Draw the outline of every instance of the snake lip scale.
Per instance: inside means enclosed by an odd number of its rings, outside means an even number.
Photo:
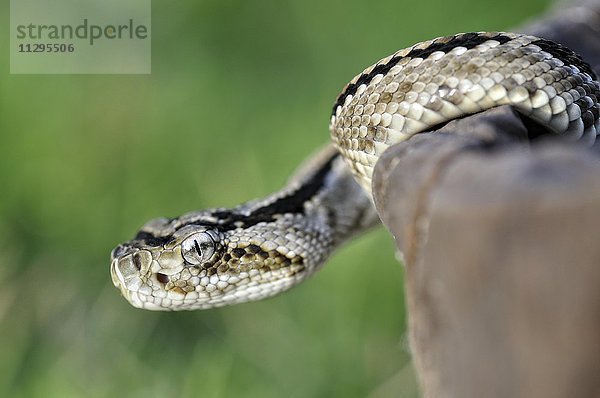
[[[223,208],[194,211],[175,218],[157,218],[146,223],[133,239],[118,246],[112,251],[110,271],[113,283],[133,306],[151,310],[189,310],[210,308],[262,299],[282,292],[298,284],[319,269],[334,250],[351,237],[377,224],[379,220],[372,204],[371,179],[375,162],[388,147],[451,120],[502,105],[511,105],[523,118],[544,127],[547,132],[589,145],[593,144],[600,129],[600,85],[592,68],[568,48],[541,38],[515,33],[478,32],[458,34],[426,41],[396,52],[366,69],[346,86],[335,102],[329,127],[333,144],[320,151],[298,170],[283,189],[264,198],[251,201],[230,209]]]

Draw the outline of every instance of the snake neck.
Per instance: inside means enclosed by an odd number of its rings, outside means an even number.
[[[347,167],[343,158],[332,146],[327,146],[312,157],[296,171],[285,188],[263,199],[248,202],[234,209],[235,217],[246,227],[254,219],[274,222],[284,217],[300,218],[311,224],[330,239],[334,246],[344,242],[352,236],[379,223],[379,219],[374,209],[370,196],[358,185]]]

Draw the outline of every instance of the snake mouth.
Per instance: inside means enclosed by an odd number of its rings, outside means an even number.
[[[125,276],[119,266],[119,263],[123,258],[132,253],[131,247],[123,244],[119,245],[111,251],[111,261],[110,272],[113,285],[119,289],[125,297],[127,297],[126,280]]]
[[[150,287],[144,281],[144,277],[141,273],[148,267],[148,263],[151,258],[150,252],[126,245],[120,245],[112,251],[111,256],[110,274],[113,285],[120,291],[122,296],[134,307],[142,309],[158,311],[170,311],[171,309],[165,306],[160,305],[161,301],[152,296]]]
[[[112,259],[110,268],[111,278],[114,286],[119,289],[122,295],[136,307],[141,307],[142,303],[136,293],[141,284],[141,280],[136,268],[133,264],[132,258],[132,254],[128,254],[124,256],[117,256],[111,255]]]
[[[110,268],[111,278],[114,285],[121,293],[126,300],[130,302],[130,304],[137,308],[143,308],[155,310],[161,310],[160,307],[152,305],[152,303],[147,303],[148,300],[141,296],[146,296],[138,291],[132,289],[128,287],[133,281],[135,284],[135,279],[139,279],[139,277],[129,277],[123,274],[119,266],[120,258],[113,258]]]
[[[121,281],[116,272],[116,265],[117,259],[113,258],[111,262],[110,271],[111,279],[113,283],[114,286],[120,289],[121,285]]]
[[[111,278],[114,285],[116,287],[122,291],[123,292],[125,285],[125,279],[123,275],[120,271],[118,265],[119,260],[118,258],[114,258],[111,263],[110,274],[111,272]]]
[[[120,270],[118,265],[119,261],[119,258],[113,258],[111,262],[110,270],[111,278],[113,284],[121,293],[124,298],[136,307],[140,307],[136,302],[139,300],[133,300],[132,294],[131,290],[127,288],[127,283],[124,275]]]

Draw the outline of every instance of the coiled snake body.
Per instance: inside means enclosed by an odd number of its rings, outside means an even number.
[[[461,34],[427,41],[397,52],[363,71],[346,86],[334,105],[329,129],[334,145],[323,150],[299,170],[284,189],[265,198],[249,202],[231,209],[215,209],[196,211],[173,219],[161,218],[146,223],[133,239],[115,248],[111,255],[111,274],[113,283],[133,306],[153,310],[187,310],[209,308],[265,298],[286,290],[303,280],[319,268],[334,249],[350,237],[379,222],[371,200],[371,178],[376,160],[390,146],[453,119],[502,105],[511,105],[525,118],[557,134],[589,144],[593,143],[600,128],[599,84],[592,69],[581,58],[565,47],[537,37],[510,33],[481,33]]]

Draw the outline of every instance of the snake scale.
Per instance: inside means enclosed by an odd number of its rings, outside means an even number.
[[[568,48],[547,40],[522,34],[478,32],[453,35],[419,43],[384,58],[355,77],[336,99],[330,123],[330,132],[333,143],[308,161],[291,179],[285,188],[263,199],[251,201],[230,209],[223,208],[195,211],[175,218],[160,218],[147,222],[133,239],[116,247],[111,254],[111,274],[113,283],[133,306],[151,310],[183,310],[204,309],[266,298],[284,291],[304,280],[322,266],[334,249],[352,236],[378,223],[371,196],[371,179],[374,166],[380,155],[390,146],[454,119],[503,105],[510,105],[525,119],[553,133],[592,145],[600,128],[599,84],[591,67]]]

